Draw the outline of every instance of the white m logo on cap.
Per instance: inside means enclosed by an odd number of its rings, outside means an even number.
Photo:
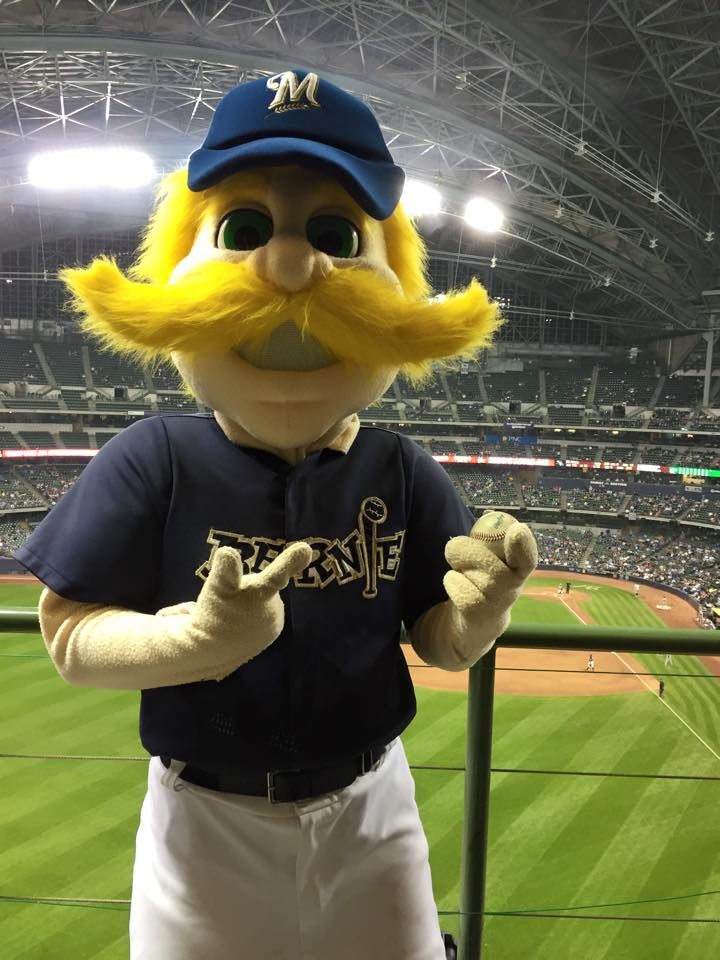
[[[300,82],[294,72],[287,71],[269,78],[266,85],[269,90],[276,91],[275,96],[267,109],[282,112],[294,109],[306,109],[310,107],[321,107],[316,98],[319,82],[318,75],[309,72]]]

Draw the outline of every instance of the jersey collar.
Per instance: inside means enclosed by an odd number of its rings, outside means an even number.
[[[335,425],[321,437],[306,447],[283,450],[269,446],[251,435],[238,424],[221,414],[216,410],[213,416],[227,438],[235,445],[268,451],[293,464],[298,463],[310,453],[324,449],[332,450],[345,454],[349,451],[357,435],[360,425],[359,417],[356,413],[348,416]]]

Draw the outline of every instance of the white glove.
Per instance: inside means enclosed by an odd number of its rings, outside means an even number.
[[[68,601],[46,589],[40,603],[41,629],[50,655],[60,673],[69,683],[118,689],[146,689],[210,679],[220,680],[259,654],[279,636],[284,626],[284,606],[279,592],[309,563],[313,553],[308,543],[292,543],[261,572],[243,576],[240,556],[232,547],[221,547],[214,553],[211,570],[197,601],[161,609],[155,616],[120,608]]]
[[[449,670],[463,670],[471,666],[487,652],[509,624],[511,607],[520,594],[524,582],[537,565],[537,547],[531,531],[525,524],[512,523],[503,540],[504,563],[483,542],[464,535],[451,539],[446,546],[445,556],[452,569],[446,573],[443,581],[449,600],[432,608],[420,617],[411,632],[410,637],[414,649],[425,662]]]

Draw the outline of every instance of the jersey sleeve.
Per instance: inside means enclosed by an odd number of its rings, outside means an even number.
[[[406,629],[410,630],[416,619],[428,609],[448,599],[443,584],[443,577],[450,568],[444,556],[445,546],[452,537],[468,534],[474,522],[473,514],[464,503],[446,471],[419,447],[409,470],[411,487],[409,517],[406,531],[403,618]]]
[[[71,600],[119,605],[144,612],[151,610],[160,568],[164,522],[171,487],[170,466],[165,428],[162,423],[147,420],[127,428],[106,444],[90,462],[65,496],[55,505],[14,557],[55,593]]]

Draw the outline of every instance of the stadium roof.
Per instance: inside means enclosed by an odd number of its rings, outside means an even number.
[[[720,287],[720,16],[716,0],[464,0],[435,3],[418,0],[48,0],[24,3],[5,0],[0,6],[0,252],[46,237],[134,227],[146,218],[149,192],[128,198],[38,193],[24,182],[28,157],[41,148],[109,143],[144,147],[162,168],[176,167],[201,140],[216,102],[232,85],[252,77],[306,65],[367,99],[380,120],[394,156],[411,175],[439,186],[450,212],[459,213],[467,196],[479,193],[499,202],[507,212],[504,232],[492,238],[475,235],[454,216],[423,225],[437,259],[464,261],[487,270],[493,257],[496,276],[546,292],[553,301],[618,325],[643,324],[649,336],[668,329],[706,328],[712,313],[702,291]]]

